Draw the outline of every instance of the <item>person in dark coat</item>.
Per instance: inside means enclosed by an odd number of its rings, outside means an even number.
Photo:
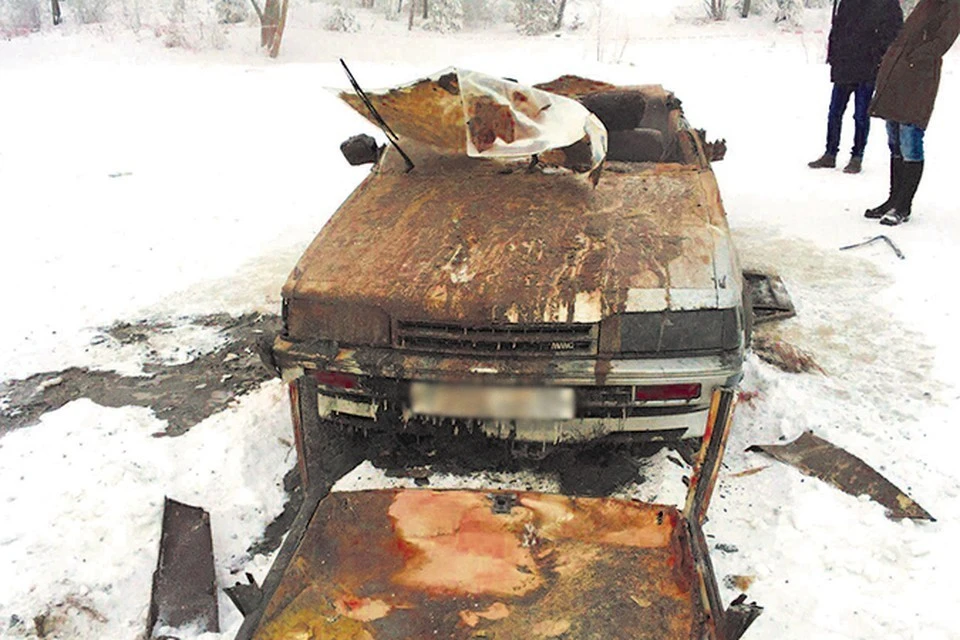
[[[903,23],[903,13],[897,0],[841,0],[835,12],[829,37],[827,61],[831,67],[832,94],[828,113],[825,155],[807,164],[812,168],[835,168],[840,143],[842,119],[851,95],[854,95],[854,114],[855,132],[850,161],[844,169],[845,173],[859,173],[869,131],[870,120],[868,110],[881,60]]]
[[[876,91],[871,107],[871,115],[885,119],[890,151],[890,190],[888,199],[880,205],[866,211],[865,217],[879,220],[883,225],[897,225],[908,220],[911,214],[912,203],[924,169],[923,138],[931,116],[939,86],[942,58],[960,34],[960,0],[921,0],[908,18],[902,30],[883,58],[877,80]]]

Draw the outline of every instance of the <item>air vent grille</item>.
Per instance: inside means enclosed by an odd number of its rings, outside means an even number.
[[[426,352],[469,354],[492,356],[507,355],[547,355],[570,356],[595,355],[597,351],[598,324],[511,324],[476,326],[465,326],[449,323],[398,321],[394,333],[395,347]]]

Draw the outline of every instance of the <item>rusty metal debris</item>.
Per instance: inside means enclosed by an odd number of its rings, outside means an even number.
[[[775,275],[755,271],[745,270],[743,274],[744,281],[752,306],[755,324],[787,319],[796,315],[795,307],[781,278]]]
[[[700,451],[695,461],[693,474],[690,483],[684,513],[687,518],[701,524],[706,521],[706,515],[717,480],[721,462],[723,458],[732,422],[733,411],[736,403],[736,395],[732,389],[724,389],[713,394],[705,432]]]
[[[246,616],[254,612],[261,604],[263,595],[261,587],[257,583],[252,574],[246,573],[246,583],[238,582],[232,587],[225,588],[224,590],[227,595],[241,613]]]
[[[509,511],[496,513],[483,493],[467,491],[388,490],[332,494],[320,504],[284,579],[265,612],[255,637],[261,640],[292,638],[297,633],[319,638],[475,637],[482,632],[488,637],[520,638],[551,637],[546,631],[573,638],[597,637],[651,639],[703,637],[714,621],[700,615],[700,588],[697,570],[681,515],[672,507],[593,498],[573,498],[524,492],[517,494],[517,505]]]
[[[365,134],[360,134],[349,138],[341,144],[340,148],[342,153],[350,165],[357,166],[373,163],[378,159],[380,150],[374,138]]]
[[[200,632],[219,632],[219,621],[217,592],[209,514],[203,509],[165,498],[158,563],[154,574],[147,628],[147,638],[163,637],[166,630],[190,626]]]
[[[862,242],[841,247],[840,250],[842,251],[869,245],[879,241],[885,242],[894,252],[898,258],[902,260],[906,258],[904,255],[894,242],[887,235],[879,235]]]
[[[934,517],[913,500],[861,459],[808,431],[792,442],[786,444],[754,445],[746,450],[764,453],[780,461],[795,467],[803,473],[820,479],[853,496],[865,495],[887,508],[887,515],[892,519],[912,518],[934,521]]]

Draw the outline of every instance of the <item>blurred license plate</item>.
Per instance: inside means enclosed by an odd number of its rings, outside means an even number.
[[[473,385],[451,385],[413,382],[410,387],[411,408],[414,414],[463,418],[508,419],[572,419],[574,415],[574,392],[572,388],[547,387],[496,387]]]

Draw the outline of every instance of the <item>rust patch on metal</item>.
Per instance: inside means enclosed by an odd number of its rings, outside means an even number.
[[[935,520],[926,510],[861,459],[808,431],[792,442],[778,445],[756,445],[749,447],[747,451],[758,451],[797,468],[803,473],[820,479],[848,494],[857,496],[865,494],[888,509],[887,516],[893,519],[910,518],[914,519]]]
[[[731,427],[737,396],[732,388],[715,389],[711,399],[710,410],[702,443],[690,482],[684,514],[689,519],[702,524],[706,519],[706,515],[718,477]]]
[[[478,611],[465,610],[460,612],[461,621],[466,625],[470,627],[476,627],[482,619],[489,620],[497,620],[505,618],[510,615],[510,609],[503,602],[495,602],[486,609]]]
[[[410,548],[416,549],[403,569],[392,579],[399,584],[433,593],[493,594],[503,596],[521,596],[539,587],[542,580],[530,549],[521,545],[521,537],[502,535],[503,526],[520,529],[518,519],[529,519],[528,514],[496,515],[482,494],[466,493],[405,492],[397,495],[388,512],[394,520],[397,535]]]
[[[424,166],[412,144],[407,150],[418,166],[411,174],[396,174],[388,166],[367,178],[324,227],[300,261],[283,291],[292,301],[314,299],[341,305],[357,300],[395,319],[417,318],[479,324],[494,322],[592,322],[625,310],[629,290],[649,288],[714,289],[713,240],[705,219],[710,219],[696,166],[663,170],[657,176],[638,166],[629,173],[609,173],[595,190],[572,175],[548,175],[518,171],[505,176],[499,172],[504,163],[456,158],[435,167]],[[306,320],[294,336],[312,337]],[[337,316],[352,323],[355,314],[344,313],[342,305]],[[596,291],[592,299],[577,297]]]
[[[481,152],[492,148],[495,142],[499,138],[508,143],[512,143],[516,138],[515,130],[518,124],[514,118],[510,106],[501,104],[489,99],[482,98],[473,101],[470,105],[469,118],[467,123],[470,137],[475,147]]]
[[[338,614],[357,621],[363,622],[367,622],[379,619],[384,617],[390,613],[393,607],[380,599],[362,598],[347,596],[342,596],[335,601],[334,605]]]
[[[413,135],[419,140],[435,147],[466,153],[466,137],[462,131],[463,109],[456,73],[442,75],[439,80],[424,79],[412,84],[395,88],[384,94],[372,92],[366,94],[379,114],[403,140],[406,151],[406,137]],[[360,98],[352,92],[343,92],[338,95],[366,119],[369,113]]]
[[[533,85],[538,89],[565,96],[575,98],[585,95],[605,91],[611,91],[620,89],[620,87],[605,82],[593,80],[574,75],[563,75],[550,82]]]
[[[710,631],[701,612],[698,580],[684,521],[675,508],[607,499],[582,499],[522,492],[508,513],[494,514],[491,501],[484,493],[464,491],[387,490],[330,495],[320,504],[279,588],[268,605],[254,638],[269,640],[301,638],[463,638],[486,637],[524,639],[542,637],[660,639],[700,638]]]

